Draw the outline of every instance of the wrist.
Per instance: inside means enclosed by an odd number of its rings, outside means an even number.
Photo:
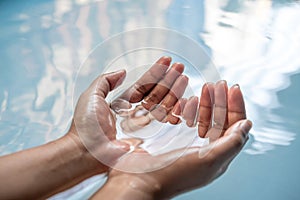
[[[138,199],[150,200],[157,199],[157,195],[160,188],[157,184],[153,184],[152,182],[148,183],[146,179],[142,179],[135,175],[131,175],[124,174],[117,176],[113,177],[109,177],[107,181],[104,185],[91,199],[125,199],[140,200]]]
[[[73,158],[78,161],[77,165],[83,169],[84,169],[86,173],[93,175],[106,172],[109,168],[103,164],[95,158],[90,153],[82,143],[78,135],[75,134],[71,132],[70,132],[58,140],[62,140],[62,144],[63,142],[67,148],[65,148],[61,151],[73,151],[76,158]],[[64,154],[64,152],[61,153]]]

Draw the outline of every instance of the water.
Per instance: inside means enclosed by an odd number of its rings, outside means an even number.
[[[232,164],[226,174],[212,184],[208,186],[180,196],[175,199],[290,199],[298,199],[300,186],[298,169],[300,164],[298,131],[300,127],[300,112],[297,104],[300,100],[299,88],[300,82],[300,58],[298,54],[300,47],[300,28],[298,24],[300,6],[297,1],[279,1],[259,0],[255,1],[219,0],[211,0],[201,1],[197,0],[137,1],[86,1],[82,0],[42,1],[29,0],[20,2],[16,1],[0,1],[0,59],[0,154],[2,155],[42,144],[63,135],[67,130],[73,111],[72,99],[77,73],[81,64],[96,45],[113,35],[125,31],[146,27],[162,27],[178,31],[197,41],[213,59],[222,79],[226,79],[230,85],[239,83],[245,95],[248,115],[254,124],[250,140],[245,149]],[[100,177],[96,177],[55,198],[62,198],[68,195],[72,199],[86,198],[101,185]],[[81,77],[88,83],[95,76],[94,72],[104,71],[106,66],[101,66],[96,70],[86,70]],[[185,74],[192,74],[188,69]]]

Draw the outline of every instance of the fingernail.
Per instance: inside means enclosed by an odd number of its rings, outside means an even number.
[[[173,66],[178,65],[183,65],[183,64],[179,62],[175,62],[174,64],[173,62]]]
[[[216,83],[219,84],[227,84],[227,81],[225,80],[220,80]]]
[[[240,126],[244,133],[247,134],[250,130],[252,127],[252,122],[249,120],[243,120],[240,124]]]
[[[189,82],[189,78],[185,75],[181,75],[179,76],[183,79],[188,83]]]
[[[192,96],[187,100],[190,101],[198,101],[198,97],[196,96]]]
[[[190,121],[186,121],[187,126],[190,127],[194,127],[195,125],[195,123],[194,122],[189,120]]]
[[[171,63],[172,59],[170,56],[163,56],[156,62],[158,63],[162,62],[166,64],[167,64]],[[165,63],[166,62],[168,63]]]
[[[169,56],[163,56],[164,59],[171,61],[172,58]]]
[[[214,83],[210,82],[206,82],[204,85],[207,87],[211,86],[209,85],[214,85]]]
[[[127,71],[124,69],[120,69],[122,70],[118,70],[110,73],[112,74],[125,73]]]
[[[232,86],[232,88],[239,89],[240,88],[239,84],[236,84]]]

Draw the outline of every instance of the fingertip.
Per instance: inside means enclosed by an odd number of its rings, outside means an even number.
[[[187,100],[186,104],[182,113],[183,117],[186,121],[187,126],[191,127],[194,126],[195,122],[197,119],[197,112],[199,100],[197,96],[192,96]]]
[[[237,95],[241,96],[242,94],[241,88],[240,88],[239,84],[235,84],[232,86],[231,87],[228,92],[228,94],[232,96],[233,95]]]
[[[218,85],[222,85],[220,84],[224,85],[227,85],[227,81],[225,80],[220,80],[215,84]]]
[[[205,82],[207,83],[203,84],[202,88],[207,88],[207,89],[215,84],[211,82]]]
[[[233,89],[240,89],[240,88],[239,84],[235,84],[230,88]]]
[[[178,100],[173,108],[172,113],[172,115],[178,116],[182,114],[183,111],[186,104],[187,100],[186,98],[182,98]]]
[[[182,78],[187,84],[189,80],[189,77],[185,75],[181,75]]]
[[[173,59],[169,56],[162,56],[159,60],[158,59],[156,63],[159,64],[165,65],[169,66],[172,60]]]
[[[171,62],[172,60],[173,59],[169,56],[163,56],[162,58],[167,61]]]
[[[179,62],[176,62],[172,64],[172,69],[173,69],[180,74],[182,74],[184,70],[185,67],[184,64],[183,64]]]
[[[230,112],[243,113],[244,113],[244,116],[246,116],[245,105],[243,95],[239,85],[235,84],[237,85],[233,85],[228,92],[228,108]]]
[[[237,84],[234,85],[230,88],[229,93],[228,91],[230,97],[237,98],[243,97],[242,96],[242,92],[239,85]]]
[[[189,127],[195,127],[196,123],[193,122],[195,121],[188,120],[187,122],[186,120],[186,125]]]
[[[199,101],[199,97],[197,96],[192,96],[189,100],[195,103],[198,103]]]
[[[251,121],[247,119],[246,120],[242,120],[239,124],[239,126],[242,130],[244,134],[247,134],[250,130],[252,127],[253,126],[252,121]]]
[[[189,80],[189,79],[186,75],[182,75],[182,73],[177,79],[171,89],[171,91],[173,91],[176,97],[179,98],[182,96],[188,84]],[[178,93],[177,95],[177,92],[172,90],[176,89],[181,92]]]
[[[126,70],[125,69],[121,69],[110,73],[107,73],[107,76],[117,76],[121,77],[125,75],[126,75]]]
[[[205,84],[208,91],[211,97],[213,97],[214,93],[214,90],[215,84],[211,82],[208,82]]]
[[[123,69],[110,73],[106,74],[106,77],[105,77],[108,81],[110,85],[110,90],[112,90],[116,88],[117,87],[122,84],[126,76],[126,70],[124,69]]]

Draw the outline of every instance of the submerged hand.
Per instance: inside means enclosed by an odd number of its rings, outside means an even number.
[[[242,94],[238,86],[234,86],[228,91],[226,82],[222,81],[215,85],[211,84],[204,85],[200,102],[198,118],[197,115],[198,101],[193,98],[186,102],[182,112],[189,125],[192,126],[196,118],[199,122],[198,129],[199,136],[204,137],[210,137],[213,142],[206,146],[201,148],[191,148],[178,150],[174,151],[154,157],[138,149],[141,156],[137,156],[133,154],[129,154],[116,164],[114,169],[110,170],[108,181],[104,186],[93,198],[109,197],[114,198],[114,197],[136,199],[142,198],[147,199],[162,199],[171,197],[192,189],[203,186],[211,182],[223,173],[234,158],[240,151],[248,139],[248,133],[252,125],[250,121],[245,120],[246,114]],[[177,156],[179,154],[183,156],[170,165],[155,171],[150,170],[156,168],[159,162],[163,162]],[[109,185],[115,185],[117,182],[120,187],[115,189],[119,189],[122,193],[113,193],[114,189]],[[130,169],[130,172],[124,172],[116,169]],[[140,172],[144,169],[144,173],[134,173],[134,170]],[[195,112],[191,111],[196,107]]]

